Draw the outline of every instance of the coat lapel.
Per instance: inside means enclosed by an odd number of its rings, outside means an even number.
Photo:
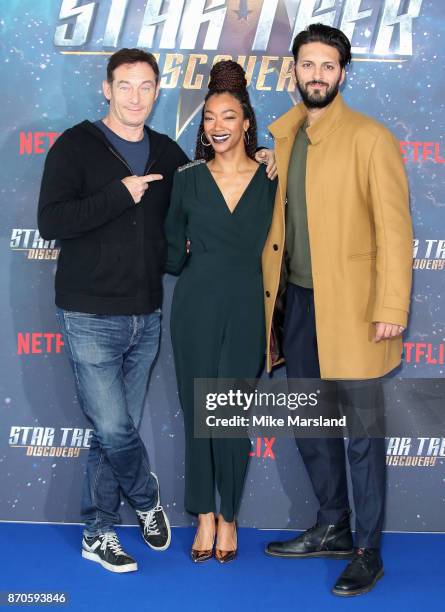
[[[303,104],[299,104],[291,109],[268,127],[275,140],[275,150],[279,182],[279,195],[283,207],[286,199],[288,168],[291,154],[297,132],[306,117],[306,111]]]

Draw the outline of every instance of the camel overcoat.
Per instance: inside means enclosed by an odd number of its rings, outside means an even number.
[[[402,344],[401,337],[374,343],[375,321],[407,326],[412,274],[412,225],[409,210],[409,197],[406,175],[397,140],[382,124],[349,108],[339,93],[321,118],[306,130],[309,140],[306,171],[306,191],[308,226],[313,279],[317,337],[321,377],[328,379],[365,379],[379,377],[395,368],[401,362]],[[288,166],[295,137],[307,114],[304,104],[295,106],[268,127],[274,137],[279,181],[271,227],[262,255],[265,302],[267,350],[267,370],[279,362],[271,333],[285,245],[285,213]]]

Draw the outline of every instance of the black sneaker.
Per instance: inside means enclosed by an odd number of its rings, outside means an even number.
[[[156,474],[152,473],[158,484],[158,497],[156,506],[152,510],[146,511],[142,511],[136,510],[138,521],[141,528],[144,541],[154,550],[159,551],[164,551],[169,547],[171,540],[171,530],[168,518],[160,504],[159,489],[159,484]]]
[[[117,535],[114,531],[110,531],[104,534],[96,536],[90,538],[84,535],[82,542],[82,557],[86,559],[91,560],[100,564],[106,569],[113,572],[121,573],[134,571],[138,570],[136,561],[123,550],[118,539]]]

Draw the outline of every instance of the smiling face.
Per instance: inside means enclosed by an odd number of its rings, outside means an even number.
[[[297,86],[304,104],[308,108],[323,108],[329,104],[334,99],[338,92],[339,87],[343,83],[345,76],[345,71],[340,64],[340,55],[338,51],[335,47],[318,42],[312,42],[301,46],[298,53],[295,63],[295,74]]]
[[[159,86],[156,82],[155,72],[147,62],[138,62],[129,64],[122,64],[113,71],[113,82],[103,81],[103,91],[105,96],[110,103],[109,113],[113,120],[118,122],[122,126],[134,128],[143,126],[152,109],[159,92]]]
[[[249,126],[249,120],[244,118],[244,113],[242,105],[237,98],[229,93],[225,93],[215,94],[209,97],[205,105],[204,112],[203,126],[206,139],[210,142],[216,153],[223,153],[240,147],[244,147],[244,132],[248,130]]]

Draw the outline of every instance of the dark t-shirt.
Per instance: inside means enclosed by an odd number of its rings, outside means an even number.
[[[146,130],[144,130],[144,136],[142,140],[134,142],[124,139],[119,136],[104,124],[103,121],[100,120],[94,123],[102,131],[113,146],[130,167],[134,175],[140,176],[144,175],[145,170],[149,156],[150,148],[149,138]]]

